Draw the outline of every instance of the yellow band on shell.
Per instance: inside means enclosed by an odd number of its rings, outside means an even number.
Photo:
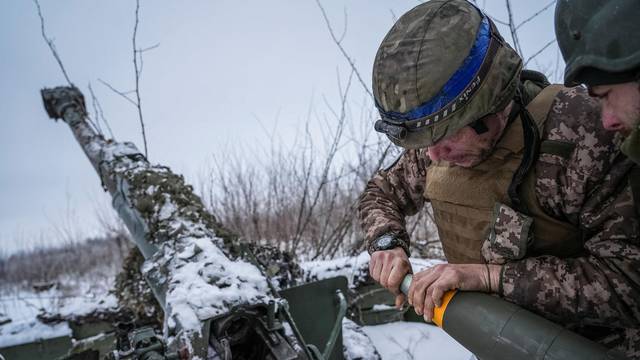
[[[447,291],[443,296],[442,302],[441,306],[434,307],[434,315],[432,320],[438,327],[442,328],[443,320],[446,309],[450,301],[456,293],[456,290]]]

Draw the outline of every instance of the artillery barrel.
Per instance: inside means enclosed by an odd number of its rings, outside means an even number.
[[[175,174],[165,167],[150,164],[132,143],[107,140],[89,125],[83,96],[76,87],[58,87],[42,90],[42,97],[49,116],[54,119],[62,119],[71,129],[76,139],[100,177],[104,188],[111,194],[113,206],[129,230],[136,245],[141,251],[145,259],[142,271],[164,311],[164,337],[170,341],[170,346],[185,348],[194,356],[207,359],[208,331],[202,329],[205,321],[227,313],[237,306],[248,306],[268,303],[275,298],[269,287],[268,280],[255,265],[241,259],[233,259],[218,231],[222,228],[205,209],[200,198],[193,194],[192,187],[185,184],[183,177]]]

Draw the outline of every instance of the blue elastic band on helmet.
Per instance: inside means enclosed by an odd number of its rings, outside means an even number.
[[[475,42],[468,55],[462,64],[434,97],[411,111],[403,113],[390,111],[388,112],[380,110],[381,114],[386,118],[393,120],[404,121],[416,120],[435,113],[457,98],[473,80],[481,66],[485,58],[490,45],[491,33],[491,29],[488,18],[484,16],[477,34]],[[382,109],[379,105],[377,109]]]

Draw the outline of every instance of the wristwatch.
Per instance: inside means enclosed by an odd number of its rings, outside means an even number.
[[[401,246],[406,253],[408,249],[406,245],[402,240],[398,239],[395,235],[391,234],[384,234],[371,242],[368,249],[370,254],[376,251],[390,250]]]

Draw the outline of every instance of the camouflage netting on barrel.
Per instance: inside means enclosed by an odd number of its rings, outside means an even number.
[[[300,271],[297,266],[272,266],[272,248],[263,256],[258,250],[255,256],[244,246],[238,243],[238,239],[223,228],[205,208],[201,200],[193,192],[193,188],[186,184],[183,177],[175,174],[167,167],[150,164],[132,143],[107,140],[89,125],[82,95],[76,88],[43,89],[42,95],[50,117],[65,120],[99,175],[104,188],[112,195],[114,207],[128,228],[133,240],[145,259],[140,268],[164,314],[164,328],[169,338],[196,339],[200,333],[203,321],[229,312],[234,306],[243,305],[264,304],[276,298],[271,285],[278,287],[295,281]],[[149,292],[134,276],[140,260],[133,255],[127,267],[128,277],[120,277],[119,286],[122,292],[118,297],[139,316],[157,316],[158,311],[140,303],[149,297]],[[260,263],[273,274],[274,284],[270,284],[268,278],[256,264]]]

